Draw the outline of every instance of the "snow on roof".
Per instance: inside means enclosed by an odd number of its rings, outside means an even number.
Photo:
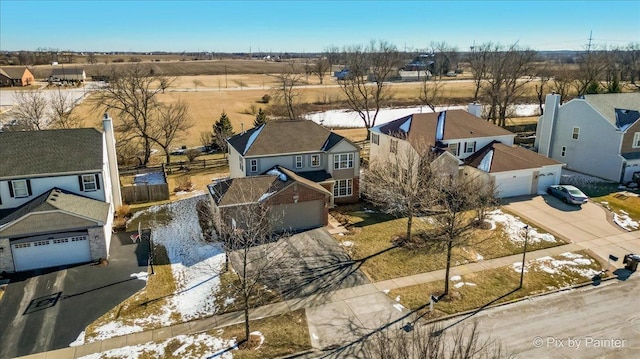
[[[410,117],[401,125],[400,125],[399,129],[404,132],[407,133],[408,133],[411,125],[412,116],[408,116]]]
[[[263,194],[258,200],[258,202],[260,202],[268,198],[277,192],[275,191],[271,191],[273,192],[268,192]]]
[[[435,140],[438,141],[442,141],[444,138],[444,133],[446,117],[446,111],[442,111],[438,116],[437,120],[436,131],[436,136]]]
[[[265,174],[278,176],[281,181],[286,182],[287,180],[287,176],[276,168],[270,170]]]
[[[494,151],[492,148],[483,158],[477,168],[485,172],[490,172]]]
[[[247,142],[245,146],[245,148],[243,152],[243,155],[245,155],[253,143],[259,135],[265,125],[263,123],[257,130],[252,133]]]

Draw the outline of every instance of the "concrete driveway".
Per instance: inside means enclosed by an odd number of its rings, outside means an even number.
[[[631,253],[640,253],[640,231],[628,232],[619,227],[609,219],[607,211],[603,208],[591,202],[585,204],[580,207],[572,205],[565,204],[556,198],[548,195],[543,196],[510,198],[504,205],[505,209],[520,216],[538,226],[573,243],[599,257],[603,262],[607,262],[610,255],[617,257],[619,261],[609,263],[614,267],[621,268],[624,255]]]
[[[269,287],[277,289],[285,299],[290,299],[322,294],[329,295],[336,290],[369,283],[368,279],[359,269],[358,263],[352,261],[346,253],[323,227],[303,232],[281,239],[277,243],[268,244],[252,248],[249,255],[253,258],[261,258],[267,251],[271,257],[272,263],[264,264],[258,259],[252,259],[250,264],[258,263],[266,273],[262,273],[262,279]],[[234,268],[242,268],[242,261],[241,250],[230,254],[230,258]],[[249,266],[249,271],[260,269]]]
[[[145,282],[131,277],[131,274],[147,270],[148,242],[133,244],[129,238],[129,234],[122,233],[113,236],[110,252],[111,256],[108,266],[97,266],[89,264],[67,268],[63,267],[17,274],[13,276],[0,303],[0,358],[10,358],[67,347],[74,341],[86,326],[136,292],[144,287]]]
[[[542,195],[533,197],[520,197],[510,198],[504,203],[504,208],[520,216],[573,243],[577,243],[589,240],[625,233],[627,232],[607,219],[607,211],[595,203],[589,202],[581,206],[566,204],[551,195]]]

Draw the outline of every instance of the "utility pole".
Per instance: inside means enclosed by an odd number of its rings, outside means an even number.
[[[590,52],[593,38],[592,37],[592,31],[590,31],[590,35],[588,41],[587,52]]]

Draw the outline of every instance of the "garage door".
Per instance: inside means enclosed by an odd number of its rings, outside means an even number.
[[[311,201],[295,203],[290,204],[273,206],[272,213],[276,216],[282,216],[278,221],[282,224],[276,226],[280,229],[289,230],[299,230],[323,226],[324,219],[323,216],[323,210],[324,204],[322,200],[317,200],[315,201]]]
[[[530,194],[531,183],[532,181],[532,175],[523,176],[509,177],[508,178],[496,179],[496,185],[498,193],[498,197],[502,198],[522,195],[526,195]]]
[[[62,265],[86,262],[91,260],[90,248],[88,238],[85,233],[80,235],[61,236],[58,238],[41,238],[34,240],[22,240],[18,243],[12,243],[11,247],[16,271],[22,271],[40,268],[44,268]]]
[[[557,184],[556,177],[557,179],[556,173],[552,172],[541,172],[538,178],[538,186],[537,190],[538,194],[544,194],[549,186]]]

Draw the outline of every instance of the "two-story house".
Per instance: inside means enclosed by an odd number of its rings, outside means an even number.
[[[12,132],[0,132],[0,229],[0,271],[13,272],[85,262],[108,257],[114,209],[121,204],[114,138],[111,119],[106,114],[103,123],[105,131],[101,132],[92,128]]]
[[[640,171],[640,92],[630,93],[585,95],[560,105],[560,96],[556,94],[547,95],[545,101],[545,113],[539,119],[536,135],[535,146],[540,154],[565,162],[569,169],[616,182],[626,183],[631,180],[633,173]]]
[[[499,197],[507,197],[533,194],[545,191],[549,185],[559,184],[563,163],[545,157],[536,153],[514,145],[515,134],[462,110],[451,110],[438,113],[423,113],[411,115],[371,128],[370,162],[385,161],[410,149],[424,156],[428,152],[437,154],[435,161],[441,161],[440,168],[453,174],[457,172],[472,173],[494,183]]]
[[[281,166],[294,172],[298,175],[321,185],[332,193],[331,204],[350,203],[357,202],[359,197],[359,166],[360,162],[359,147],[349,140],[309,120],[297,121],[270,121],[263,125],[232,137],[228,139],[230,178],[260,175],[276,166]]]

